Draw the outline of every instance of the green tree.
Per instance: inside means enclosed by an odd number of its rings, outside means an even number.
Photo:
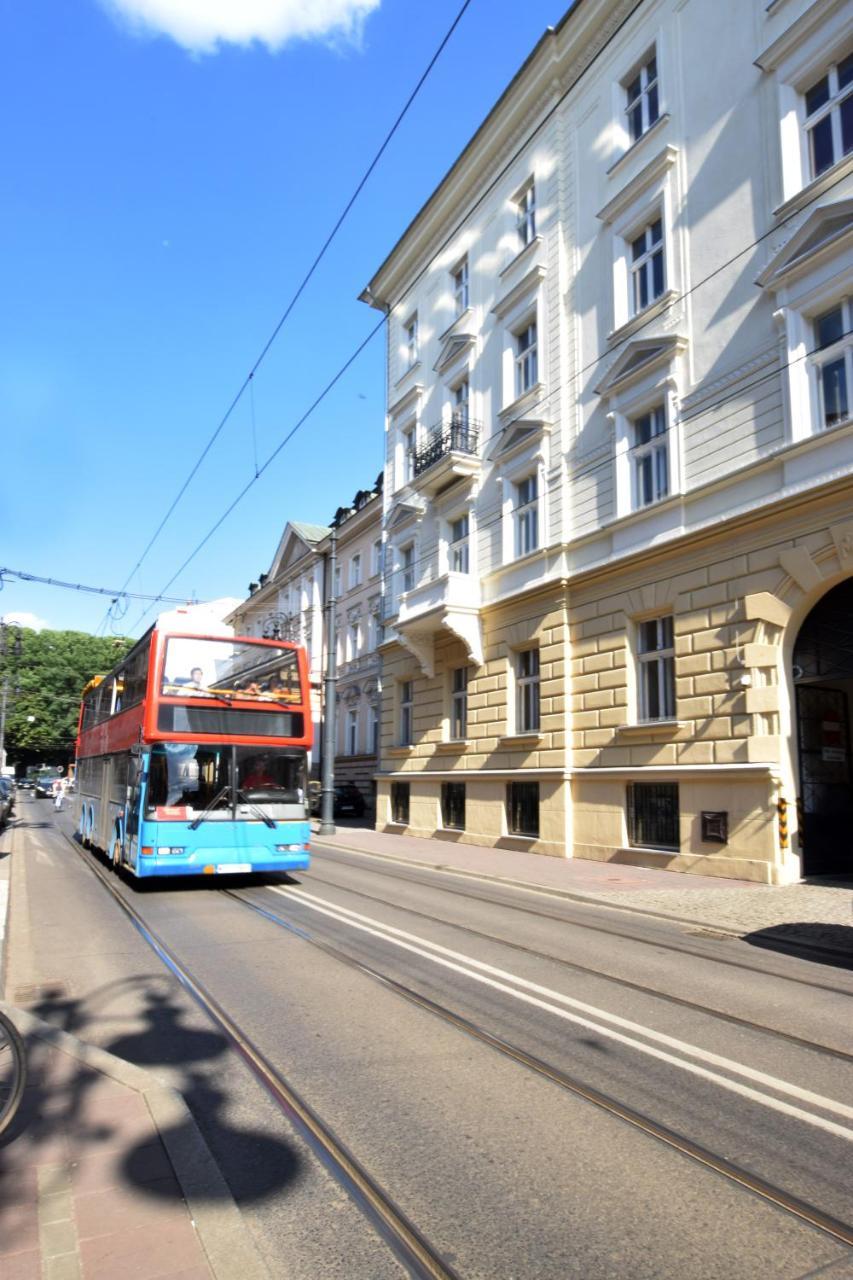
[[[105,673],[127,653],[135,641],[125,638],[105,638],[74,631],[34,631],[26,628],[4,627],[0,649],[0,690],[5,682],[7,693],[5,744],[8,763],[17,765],[19,771],[39,763],[64,765],[73,758],[82,689],[94,675]]]

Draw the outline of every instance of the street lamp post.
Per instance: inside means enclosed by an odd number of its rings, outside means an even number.
[[[9,655],[8,633],[10,628],[14,629],[15,637],[11,647],[12,656],[17,659],[21,653],[22,644],[20,631],[17,625],[0,620],[0,655],[3,659],[4,668],[2,690],[0,694],[0,774],[4,773],[6,768],[5,736],[9,686],[9,672],[6,659]]]

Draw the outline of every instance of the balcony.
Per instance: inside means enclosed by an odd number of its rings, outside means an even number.
[[[437,635],[449,631],[463,641],[471,661],[479,665],[483,663],[482,632],[480,616],[480,582],[475,576],[450,571],[438,576],[427,575],[426,579],[401,594],[392,624],[400,641],[417,659],[426,675],[433,676],[435,672],[434,643]]]
[[[456,478],[473,476],[479,473],[480,465],[478,451],[482,428],[466,415],[455,414],[451,419],[430,430],[421,446],[415,449],[412,458],[412,486],[422,492],[429,494],[435,493]]]

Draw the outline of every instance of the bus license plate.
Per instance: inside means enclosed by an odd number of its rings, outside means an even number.
[[[247,863],[234,863],[232,864],[217,864],[216,870],[218,874],[227,873],[250,873],[252,869],[251,864]]]

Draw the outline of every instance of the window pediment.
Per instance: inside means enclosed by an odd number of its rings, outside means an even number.
[[[471,351],[475,343],[475,335],[468,333],[456,333],[449,337],[443,345],[437,361],[433,367],[437,373],[443,374]]]
[[[541,419],[521,419],[506,426],[498,435],[494,444],[489,451],[489,458],[493,461],[503,461],[528,446],[539,441],[546,432],[550,431],[550,424]]]
[[[608,397],[625,389],[654,370],[671,364],[672,360],[686,348],[687,339],[677,335],[673,336],[638,339],[628,343],[594,390],[599,396]]]
[[[596,214],[597,218],[605,224],[613,223],[635,203],[676,164],[678,156],[678,147],[668,144]]]
[[[391,510],[385,527],[392,533],[408,525],[413,521],[420,521],[425,513],[425,504],[413,500],[397,501]]]
[[[501,319],[507,316],[511,311],[528,297],[532,298],[546,275],[546,267],[538,263],[511,289],[499,300],[492,309],[492,314]]]
[[[414,413],[418,406],[425,387],[422,383],[416,383],[402,396],[389,406],[388,412],[390,417],[397,418]]]
[[[761,287],[775,290],[814,265],[819,257],[839,251],[853,240],[853,199],[849,198],[823,205],[813,211],[789,240],[773,257],[757,278],[757,282]]]

